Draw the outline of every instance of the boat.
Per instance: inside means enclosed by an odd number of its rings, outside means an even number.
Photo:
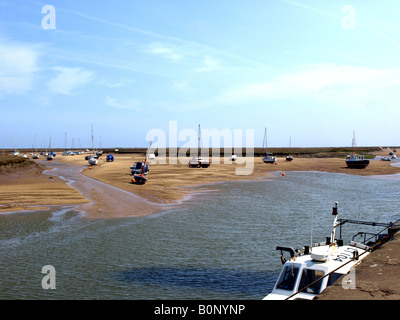
[[[394,223],[383,223],[342,219],[338,219],[338,201],[332,209],[332,214],[334,217],[333,230],[330,237],[327,237],[325,242],[315,244],[311,247],[305,246],[302,251],[294,249],[290,247],[277,246],[276,250],[280,250],[283,267],[271,293],[266,296],[263,300],[312,300],[329,286],[336,282],[341,277],[347,275],[365,258],[374,250],[378,248],[383,243],[389,241],[398,228],[398,220]],[[346,223],[351,223],[361,225],[384,227],[382,231],[374,234],[367,232],[359,232],[353,236],[352,240],[348,245],[344,245],[342,238],[342,226]],[[289,252],[291,258],[287,261],[283,252]],[[340,233],[338,239],[336,239],[336,230],[339,226]],[[363,241],[359,242],[353,240],[358,237],[363,237]]]
[[[88,161],[89,165],[97,165],[98,163],[98,155],[95,155],[94,140],[93,129],[93,125],[91,126],[92,132],[92,144],[93,154],[90,156],[88,156]]]
[[[346,156],[346,164],[348,168],[357,169],[362,169],[366,168],[369,164],[369,160],[365,159],[363,155],[361,155],[357,154],[356,149],[356,145],[355,134],[353,131],[353,138],[352,143],[353,153],[349,155]]]
[[[15,138],[14,138],[13,142],[14,140],[15,151],[11,154],[14,156],[18,156],[19,155],[19,151],[17,150]]]
[[[139,162],[135,163],[135,170],[134,168],[133,170],[131,166],[131,171],[134,170],[135,173],[133,173],[134,177],[134,179],[132,181],[136,182],[138,184],[145,184],[148,180],[147,175],[149,171],[148,164],[147,164],[149,156],[149,152],[151,147],[151,142],[150,145],[146,153],[146,157],[144,161],[145,162]]]
[[[51,153],[51,136],[50,135],[49,144],[49,149],[50,151],[47,153],[46,158],[48,161],[52,161],[54,159],[55,155],[55,153],[54,155],[52,151]]]
[[[277,159],[276,158],[272,153],[268,153],[267,142],[267,130],[265,127],[265,131],[263,145],[263,151],[264,155],[263,160],[264,163],[268,163],[272,164],[276,163]]]
[[[289,153],[286,157],[286,161],[293,161],[294,158],[293,157],[291,154],[290,149],[291,151],[291,138],[290,136],[289,143]]]
[[[63,152],[62,156],[74,156],[75,154],[75,153],[68,149],[67,149]]]
[[[363,155],[359,155],[354,153],[355,154],[348,155],[346,158],[346,164],[348,168],[361,169],[362,169],[366,168],[369,164],[369,160],[366,159],[365,160]]]
[[[141,173],[143,168],[147,174],[148,170],[148,166],[146,162],[145,164],[145,161],[142,162],[135,162],[133,166],[130,167],[132,175],[139,174]]]
[[[210,162],[208,158],[202,156],[201,136],[201,130],[200,125],[199,123],[198,140],[198,155],[193,157],[189,162],[189,167],[194,168],[207,168],[210,166]]]
[[[92,155],[88,157],[88,163],[91,165],[97,165],[98,163],[98,157],[94,155]]]

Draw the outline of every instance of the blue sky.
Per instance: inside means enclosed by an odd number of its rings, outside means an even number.
[[[268,147],[286,147],[291,139],[293,147],[330,146],[351,146],[354,130],[359,146],[400,145],[400,24],[398,20],[400,1],[352,0],[343,1],[311,0],[250,0],[186,1],[182,0],[114,1],[65,1],[0,0],[0,148],[18,148],[47,146],[51,135],[52,147],[65,147],[65,136],[69,147],[91,147],[91,124],[94,128],[95,144],[104,147],[147,147],[146,134],[153,129],[164,130],[168,135],[169,121],[176,121],[179,131],[186,129],[196,130],[199,122],[204,130],[242,129],[244,141],[246,128],[254,130],[254,145],[263,146],[264,127],[268,127]],[[55,8],[55,19],[49,19],[49,11],[41,12],[46,4]],[[42,19],[46,23],[55,22],[55,29],[43,28]]]

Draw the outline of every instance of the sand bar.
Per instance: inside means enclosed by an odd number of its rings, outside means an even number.
[[[59,178],[49,172],[42,174],[47,169],[39,164],[35,163],[26,167],[17,169],[9,168],[2,168],[0,175],[0,213],[5,212],[9,212],[31,210],[42,210],[47,209],[51,206],[56,205],[72,205],[90,202],[75,189],[68,185],[65,180]]]
[[[277,164],[264,164],[260,158],[254,158],[254,168],[250,175],[236,175],[236,168],[244,168],[247,164],[240,164],[240,159],[235,163],[223,158],[219,159],[219,164],[212,164],[207,168],[192,168],[173,159],[176,164],[158,164],[150,161],[150,171],[148,175],[149,181],[144,185],[133,184],[130,168],[135,161],[141,161],[143,156],[134,154],[115,155],[115,162],[105,162],[105,155],[99,161],[99,165],[90,167],[83,157],[77,158],[76,156],[59,158],[59,161],[70,163],[80,164],[84,169],[83,174],[87,176],[135,194],[155,203],[172,203],[180,201],[195,190],[196,186],[224,181],[256,180],[270,177],[270,172],[283,172],[287,173],[293,171],[315,171],[361,175],[388,175],[400,173],[400,167],[391,166],[391,162],[372,160],[366,169],[347,169],[344,159],[336,158],[295,158],[291,163],[282,158],[278,158]]]
[[[217,182],[268,179],[272,172],[283,172],[288,179],[290,171],[316,171],[360,175],[390,175],[400,173],[400,167],[392,166],[392,162],[372,160],[366,169],[350,169],[346,167],[345,160],[340,158],[295,158],[291,163],[282,158],[278,158],[277,164],[264,164],[260,157],[254,158],[254,167],[249,175],[238,175],[236,170],[250,165],[249,159],[239,158],[237,162],[232,162],[227,158],[218,158],[218,163],[212,163],[209,168],[191,168],[177,159],[166,159],[166,164],[161,164],[151,159],[150,164],[149,181],[144,185],[138,185],[132,182],[132,175],[130,169],[134,162],[143,160],[143,155],[137,154],[114,154],[115,162],[106,162],[106,155],[100,158],[98,166],[90,166],[85,159],[85,155],[65,156],[58,155],[50,164],[43,160],[35,160],[51,169],[63,164],[69,164],[71,169],[70,176],[63,180],[53,176],[58,171],[48,171],[43,175],[40,170],[32,168],[28,171],[0,176],[0,211],[14,211],[30,209],[35,210],[38,206],[70,204],[85,204],[78,207],[90,217],[114,217],[143,215],[159,211],[167,205],[179,204],[189,196],[195,194],[198,186]],[[387,149],[376,154],[380,156],[387,155]],[[74,181],[68,186],[65,182]],[[106,185],[115,187],[106,189]]]

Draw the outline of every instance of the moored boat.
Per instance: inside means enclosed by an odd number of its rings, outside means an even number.
[[[207,168],[210,166],[210,162],[208,158],[203,156],[202,155],[201,135],[201,130],[200,125],[199,123],[198,140],[198,155],[193,157],[192,158],[189,162],[189,167],[194,168]]]
[[[365,169],[369,164],[369,160],[365,159],[363,155],[361,155],[357,154],[356,149],[356,143],[355,134],[353,131],[353,138],[352,143],[353,153],[349,155],[347,155],[346,160],[346,164],[348,168],[361,169]]]
[[[151,141],[148,149],[146,153],[146,157],[144,161],[145,162],[137,162],[132,168],[131,166],[131,171],[134,176],[134,177],[131,182],[134,182],[138,184],[145,184],[148,180],[147,175],[149,171],[148,165],[148,161],[150,149],[152,144],[152,142]]]
[[[336,282],[341,277],[347,275],[349,279],[344,280],[351,280],[351,275],[348,275],[357,265],[375,249],[379,247],[382,243],[389,240],[395,231],[398,220],[394,223],[383,223],[360,221],[345,219],[338,219],[338,208],[336,202],[332,212],[334,219],[333,230],[331,236],[326,238],[326,242],[314,244],[312,247],[305,246],[303,251],[295,250],[290,247],[277,246],[276,249],[281,251],[281,259],[283,266],[277,281],[271,293],[266,296],[263,300],[312,300],[329,286]],[[342,225],[346,223],[352,223],[362,225],[377,226],[384,227],[383,230],[375,234],[364,232],[357,233],[349,244],[345,246],[341,237]],[[353,240],[358,236],[363,236],[364,240],[360,243]],[[285,251],[290,253],[290,259],[286,260],[283,253]],[[340,227],[339,239],[336,239],[336,227]]]
[[[276,158],[272,153],[268,153],[267,142],[267,130],[265,127],[265,131],[263,145],[263,154],[264,152],[263,162],[266,163],[272,164],[276,163],[277,159]]]
[[[98,157],[100,157],[96,154],[95,156],[94,138],[93,131],[93,125],[91,125],[92,137],[92,147],[93,151],[92,155],[88,156],[88,161],[89,165],[98,165]]]
[[[353,154],[346,156],[346,163],[347,167],[352,168],[358,169],[362,169],[366,168],[369,164],[369,160],[366,159],[365,160],[363,155]]]
[[[289,143],[289,153],[286,157],[286,161],[293,161],[294,158],[291,154],[291,138],[290,136]]]

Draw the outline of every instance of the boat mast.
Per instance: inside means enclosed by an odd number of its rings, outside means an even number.
[[[200,125],[199,123],[198,138],[198,157],[200,157],[201,153],[201,130]]]
[[[266,157],[267,153],[267,128],[265,128],[264,138],[263,143],[263,152]]]
[[[93,155],[95,153],[94,150],[94,143],[93,128],[93,124],[91,125],[92,137],[92,145]]]
[[[333,225],[333,229],[331,237],[331,244],[334,244],[336,231],[338,215],[338,203],[336,200],[335,205],[332,209],[332,215],[335,216],[334,222]]]
[[[356,142],[355,133],[353,130],[353,135],[352,144],[353,154],[356,154]]]

